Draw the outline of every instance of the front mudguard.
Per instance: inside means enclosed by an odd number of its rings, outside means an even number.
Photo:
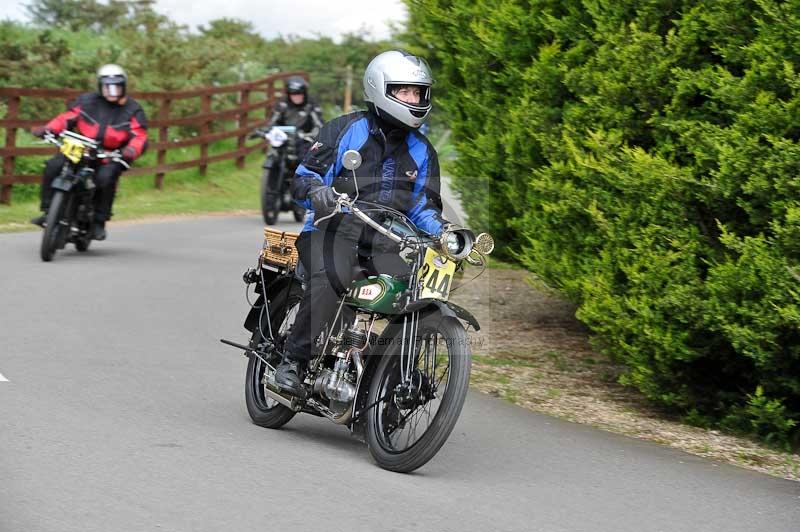
[[[264,170],[262,188],[264,194],[270,194],[281,195],[283,191],[285,179],[285,168],[277,162],[273,165],[267,167],[265,163]]]
[[[273,149],[268,154],[262,166],[265,169],[270,169],[274,166],[278,165],[280,157]]]
[[[68,192],[73,189],[74,183],[72,180],[67,179],[63,177],[58,177],[53,180],[52,185],[51,184],[52,189],[61,191]]]
[[[419,311],[429,311],[438,309],[443,315],[456,317],[470,324],[476,331],[480,331],[480,326],[476,318],[470,312],[454,303],[438,300],[420,300],[408,305],[398,317],[402,319],[402,315],[412,312]]]

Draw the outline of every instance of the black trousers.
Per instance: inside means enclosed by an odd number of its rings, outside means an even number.
[[[314,341],[335,316],[341,296],[349,289],[360,267],[366,269],[369,274],[384,273],[394,275],[408,275],[409,267],[397,253],[398,249],[391,241],[358,223],[339,223],[343,217],[337,216],[322,230],[302,233],[296,244],[300,259],[307,272],[307,286],[298,310],[294,325],[285,346],[287,355],[296,360],[308,361],[316,355],[313,349]]]
[[[98,165],[94,177],[96,187],[94,198],[94,216],[96,221],[106,221],[112,217],[112,207],[120,175],[124,169],[121,163],[111,162],[107,164]],[[65,156],[60,153],[47,161],[43,175],[40,193],[40,207],[42,211],[48,211],[53,194],[52,183],[60,173],[65,162]]]

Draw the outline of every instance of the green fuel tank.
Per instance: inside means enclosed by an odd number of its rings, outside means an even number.
[[[376,276],[371,276],[366,279],[355,282],[352,286],[345,300],[347,305],[384,314],[392,314],[396,312],[395,304],[400,294],[407,290],[409,282],[384,274]]]

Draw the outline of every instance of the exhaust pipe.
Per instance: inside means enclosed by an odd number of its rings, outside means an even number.
[[[287,398],[277,393],[268,387],[264,385],[264,390],[265,396],[274,400],[290,409],[294,411],[298,411],[300,410],[293,400]]]
[[[355,407],[355,399],[351,406],[342,414],[338,416],[323,406],[312,399],[308,399],[308,403],[315,407],[321,414],[340,426],[349,424],[353,417],[353,411]],[[296,400],[288,398],[278,393],[268,386],[263,386],[265,396],[274,400],[292,410],[298,412],[302,410],[302,406],[298,405]],[[358,389],[364,370],[363,360],[360,352],[353,350],[352,356],[356,366],[357,374],[357,382],[356,389]]]

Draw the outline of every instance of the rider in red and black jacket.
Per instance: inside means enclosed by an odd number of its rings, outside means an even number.
[[[147,144],[146,118],[138,102],[126,94],[127,76],[124,70],[117,65],[109,64],[101,67],[97,73],[97,91],[79,96],[66,112],[59,115],[43,126],[32,128],[31,134],[41,137],[48,131],[57,134],[65,130],[71,130],[90,138],[98,140],[104,149],[111,150],[120,149],[124,160],[130,163],[142,154]],[[112,215],[111,209],[119,176],[125,168],[120,162],[104,160],[97,168],[94,178],[97,188],[94,201],[95,221],[93,229],[93,238],[100,240],[106,238],[105,223]],[[47,162],[42,182],[41,195],[41,209],[46,213],[30,221],[35,224],[43,226],[52,196],[52,182],[58,175],[65,161],[64,156],[60,153]]]

